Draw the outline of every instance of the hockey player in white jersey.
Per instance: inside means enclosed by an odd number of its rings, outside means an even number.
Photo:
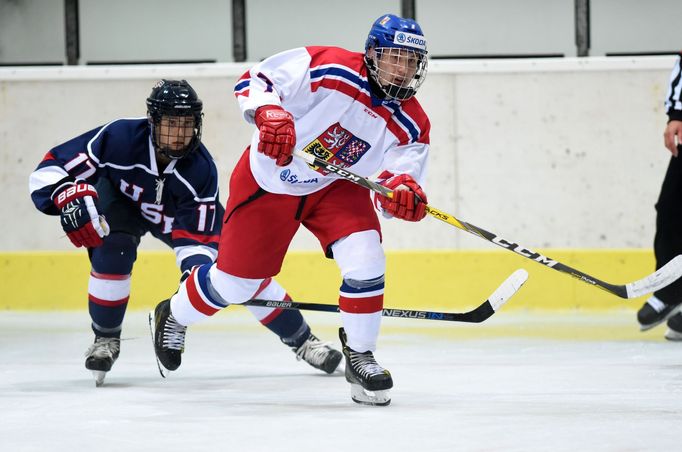
[[[216,263],[198,266],[170,300],[162,301],[154,311],[155,349],[160,362],[170,369],[178,364],[187,326],[202,320],[230,304],[244,303],[264,286],[270,287],[280,269],[287,249],[300,224],[315,235],[327,257],[335,259],[341,274],[339,301],[342,324],[340,336],[346,361],[346,379],[351,385],[351,397],[355,402],[373,405],[389,405],[392,376],[374,357],[383,307],[385,260],[378,217],[368,191],[291,155],[294,150],[305,152],[366,177],[378,174],[379,182],[395,191],[392,199],[376,195],[374,204],[386,216],[416,222],[424,218],[427,198],[421,187],[429,146],[429,121],[414,95],[426,77],[427,47],[423,31],[415,21],[387,14],[373,22],[363,54],[335,47],[308,47],[289,50],[266,59],[244,74],[236,84],[235,93],[245,120],[256,126],[251,142],[232,173],[229,195]],[[286,292],[278,286],[264,298],[282,299]]]
[[[131,274],[141,236],[148,232],[175,250],[177,265],[185,278],[193,267],[212,263],[217,255],[218,239],[224,210],[218,199],[217,171],[213,159],[201,141],[203,105],[193,88],[184,80],[163,80],[156,84],[146,102],[148,117],[118,119],[57,146],[48,152],[30,178],[31,196],[37,208],[47,214],[60,216],[62,227],[75,246],[87,248],[92,267],[88,289],[88,304],[95,340],[86,353],[85,367],[94,373],[98,386],[119,356],[122,325],[130,293]],[[284,312],[269,308],[252,308],[254,315],[296,353],[297,358],[331,374],[342,359],[341,353],[315,338],[300,313]],[[278,290],[277,286],[264,285],[264,291]]]

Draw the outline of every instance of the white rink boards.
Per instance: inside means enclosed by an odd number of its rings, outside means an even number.
[[[83,353],[92,339],[87,312],[0,313],[0,442],[2,450],[43,451],[148,451],[165,450],[315,451],[368,450],[403,451],[469,450],[482,451],[600,451],[679,450],[678,434],[682,413],[682,344],[663,341],[664,326],[639,334],[632,310],[599,315],[574,313],[531,314],[502,311],[481,325],[384,318],[377,359],[394,373],[393,404],[382,409],[353,404],[343,374],[327,376],[301,362],[243,310],[233,309],[189,330],[182,368],[164,381],[157,372],[144,312],[130,312],[125,322],[121,356],[101,389],[97,387],[83,365]],[[335,314],[305,313],[317,334],[338,344]]]

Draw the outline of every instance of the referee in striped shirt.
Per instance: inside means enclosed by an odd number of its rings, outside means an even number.
[[[682,51],[676,60],[670,78],[670,83],[665,103],[668,118],[668,122],[664,132],[664,145],[672,154],[656,207],[657,214],[654,247],[657,270],[677,255],[682,253],[682,156],[682,85]],[[672,284],[654,293],[638,312],[638,319],[642,331],[648,330],[667,320],[668,331],[664,334],[666,339],[674,341],[682,341],[682,278]]]

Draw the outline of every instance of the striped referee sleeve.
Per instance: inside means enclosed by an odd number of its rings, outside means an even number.
[[[670,77],[670,84],[666,98],[665,104],[666,110],[670,120],[682,120],[682,51],[677,58]]]

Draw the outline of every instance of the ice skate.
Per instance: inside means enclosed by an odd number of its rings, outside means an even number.
[[[339,328],[339,333],[346,362],[345,373],[346,379],[351,385],[351,397],[354,402],[367,405],[385,406],[391,403],[390,390],[393,385],[392,378],[389,371],[380,366],[376,361],[371,350],[363,353],[356,352],[348,347],[346,343],[346,334],[343,328]]]
[[[679,314],[673,316],[668,319],[667,323],[668,329],[665,334],[665,339],[672,341],[682,341],[682,313],[677,313]]]
[[[181,364],[181,355],[184,351],[185,336],[187,327],[179,324],[174,318],[170,310],[170,300],[164,300],[157,305],[154,311],[149,314],[149,324],[160,373],[164,378],[168,375],[168,371],[175,371]]]
[[[86,369],[91,370],[95,379],[95,383],[97,387],[102,386],[107,372],[110,371],[120,352],[120,339],[96,336],[94,343],[88,349],[85,354],[86,357],[85,364]]]
[[[677,313],[682,307],[679,303],[675,304],[667,304],[652,295],[640,309],[637,314],[637,318],[640,325],[640,330],[645,331],[654,327],[665,321]]]
[[[342,359],[342,353],[332,348],[330,343],[320,341],[315,335],[311,333],[304,343],[298,348],[292,348],[296,355],[297,360],[303,360],[312,366],[329,374],[334,372]]]

